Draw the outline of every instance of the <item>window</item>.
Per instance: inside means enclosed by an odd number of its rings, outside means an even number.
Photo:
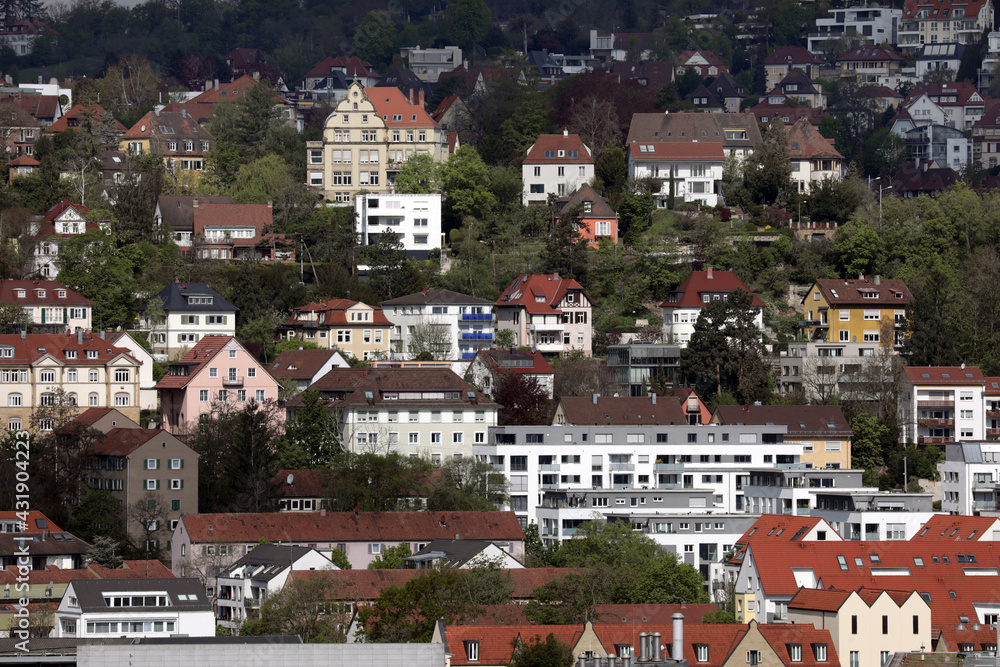
[[[747,663],[751,665],[759,665],[761,661],[761,652],[758,650],[751,650],[747,652]]]
[[[827,661],[827,644],[816,644],[813,646],[814,650],[815,658],[817,662],[823,662]]]
[[[8,407],[18,407],[22,406],[23,402],[22,395],[18,393],[12,393],[8,395]]]
[[[799,644],[789,644],[788,649],[791,662],[802,662],[802,646]]]
[[[261,389],[257,389],[255,395],[255,399],[258,403],[262,403],[266,400],[265,395],[265,390]]]
[[[709,646],[705,644],[696,644],[695,647],[696,660],[699,662],[709,662]]]
[[[919,615],[912,615],[912,630],[914,635],[919,634]]]
[[[469,661],[479,661],[479,641],[467,640],[464,643],[467,659]]]
[[[881,618],[882,634],[885,635],[889,634],[888,623],[888,616],[883,614]]]
[[[858,615],[851,615],[851,635],[858,635]],[[846,569],[843,566],[842,569]]]
[[[849,667],[859,667],[859,651],[850,651],[850,658]]]

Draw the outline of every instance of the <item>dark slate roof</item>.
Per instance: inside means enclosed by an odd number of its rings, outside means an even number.
[[[581,212],[582,219],[603,218],[617,219],[617,214],[604,197],[598,194],[588,183],[584,183],[577,190],[570,194],[560,209],[560,216],[562,211],[567,210],[579,204],[589,201],[592,204],[591,213]]]
[[[420,292],[380,302],[381,307],[399,305],[427,305],[431,304],[454,305],[485,305],[492,306],[494,302],[445,289],[437,289],[429,288]]]
[[[737,97],[742,99],[746,97],[745,91],[729,72],[724,72],[705,86],[721,99]]]
[[[220,577],[228,577],[236,570],[245,566],[263,568],[258,571],[251,572],[250,577],[255,580],[262,581],[267,581],[275,577],[296,561],[313,551],[311,547],[295,546],[286,546],[267,544],[262,544],[254,547],[251,551],[220,573]]]
[[[0,533],[0,555],[11,556],[17,554],[24,545],[33,557],[60,555],[73,555],[84,554],[89,551],[91,545],[66,532],[44,532],[18,533]]]
[[[140,593],[165,592],[170,598],[170,606],[177,611],[212,611],[212,606],[201,582],[196,578],[161,578],[157,579],[80,580],[76,580],[70,583],[78,600],[80,608],[83,612],[101,612],[109,610],[102,596],[107,593]],[[126,611],[145,611],[154,612],[163,608],[152,606],[140,607],[132,606],[121,610]],[[195,596],[194,600],[180,598],[181,595],[188,596]]]
[[[194,227],[193,209],[196,202],[209,204],[214,203],[230,203],[230,196],[193,196],[161,195],[158,199],[158,207],[163,223],[170,227],[173,231],[193,231]]]
[[[456,566],[464,564],[490,546],[492,542],[485,540],[448,539],[438,539],[430,542],[407,560],[425,560],[421,556],[427,556],[435,552],[442,554],[442,559],[451,565]]]
[[[163,309],[168,312],[175,311],[230,311],[235,312],[239,310],[211,288],[202,283],[175,282],[169,285],[159,292],[158,296],[163,300]],[[204,295],[213,297],[213,303],[209,305],[188,305],[186,296],[193,296]]]
[[[691,102],[700,108],[724,108],[723,102],[703,84],[702,84],[693,92],[685,96],[685,101]],[[697,98],[703,98],[707,99],[707,103],[702,104],[693,102]]]

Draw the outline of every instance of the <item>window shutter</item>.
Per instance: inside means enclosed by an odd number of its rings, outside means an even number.
[[[156,490],[160,490],[160,480],[158,479],[156,480],[155,481],[155,486]]]
[[[180,481],[180,489],[182,489],[183,491],[184,485],[184,481],[182,478]]]
[[[158,459],[156,461],[156,469],[162,469],[161,466],[161,461],[162,460]]]
[[[180,469],[184,469],[184,458],[180,459]]]
[[[148,470],[148,459],[143,459],[143,468],[144,470]]]

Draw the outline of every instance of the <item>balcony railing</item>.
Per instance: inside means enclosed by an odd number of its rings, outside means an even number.
[[[952,408],[953,410],[955,403],[953,398],[949,400],[917,400],[917,408]]]
[[[465,313],[461,315],[461,321],[492,321],[493,317],[492,313]]]
[[[917,418],[918,425],[928,427],[954,427],[954,418]]]
[[[461,332],[461,340],[493,340],[493,333],[469,332]]]
[[[463,352],[461,355],[462,360],[471,360],[475,358],[477,353],[473,352]]]
[[[996,509],[997,505],[996,501],[992,500],[974,500],[973,503],[973,509],[978,510],[989,510]]]
[[[242,387],[244,384],[244,376],[226,376],[228,377],[223,377],[222,382],[223,386],[231,386]]]
[[[535,347],[536,347],[538,351],[545,353],[546,352],[561,352],[563,349],[563,343],[537,343]]]
[[[986,412],[986,418],[996,418],[1000,419],[1000,409],[988,409]]]
[[[534,323],[529,324],[529,330],[534,331],[564,331],[565,325],[561,323]]]
[[[940,437],[936,436],[919,436],[917,444],[924,445],[935,444],[933,445],[942,444],[953,440],[953,438]]]
[[[684,463],[656,463],[653,469],[657,472],[683,472],[684,468]]]
[[[612,471],[634,471],[636,465],[629,463],[611,463],[608,468]]]
[[[655,488],[662,489],[681,489],[681,484],[677,482],[670,483],[666,482],[659,482]]]
[[[986,431],[987,438],[1000,438],[1000,428],[987,428]]]
[[[544,471],[560,471],[560,464],[539,464],[539,470]]]

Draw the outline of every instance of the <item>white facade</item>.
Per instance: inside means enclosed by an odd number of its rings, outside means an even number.
[[[997,510],[997,490],[1000,485],[1000,441],[949,443],[945,448],[946,459],[938,464],[941,479],[942,511],[949,514],[974,515],[983,512],[995,514]]]
[[[827,40],[848,36],[861,38],[869,43],[880,44],[887,42],[896,45],[897,27],[902,15],[902,10],[873,5],[868,5],[829,10],[830,17],[816,19],[817,32],[808,34],[807,49],[814,54],[823,52]]]
[[[647,158],[641,155],[630,155],[628,167],[630,180],[649,177],[664,179],[661,190],[653,196],[657,206],[661,208],[669,205],[669,176],[672,168],[674,177],[674,194],[676,202],[698,202],[707,207],[713,207],[719,204],[720,198],[716,184],[722,181],[724,159],[720,157],[712,160],[686,161],[669,161],[651,156]]]
[[[983,396],[984,389],[982,384],[971,383],[967,385],[914,384],[904,378],[901,384],[899,396],[899,423],[902,430],[901,442],[913,442],[919,445],[934,444],[938,445],[954,441],[985,441],[985,402]]]
[[[813,186],[820,184],[824,180],[840,181],[842,177],[842,159],[825,158],[803,159],[793,159],[791,161],[792,171],[790,177],[792,183],[799,193],[809,194]]]
[[[448,351],[434,356],[440,359],[469,360],[474,359],[478,350],[492,347],[495,334],[495,319],[492,313],[492,303],[473,297],[468,297],[468,303],[453,302],[433,302],[420,304],[416,303],[394,303],[398,301],[409,301],[409,296],[382,303],[383,313],[394,324],[390,332],[390,354],[392,359],[409,360],[415,356],[411,348],[411,339],[420,328],[433,327],[439,332],[440,338],[448,340]]]
[[[54,235],[42,238],[33,249],[25,268],[28,274],[36,273],[46,279],[55,279],[61,268],[61,264],[59,260],[59,248],[62,242],[72,237],[86,232],[86,218],[75,206],[68,206],[53,220],[54,230]],[[32,224],[31,235],[38,235],[42,228],[37,224]]]
[[[442,244],[441,223],[441,194],[364,194],[355,197],[355,231],[359,235],[361,245],[374,245],[382,233],[395,233],[410,258],[426,259],[430,250],[439,250]]]
[[[695,326],[701,311],[701,307],[663,307],[663,320],[664,340],[677,345],[683,348],[687,346],[695,330]],[[759,329],[763,330],[762,308],[755,308],[754,324]]]
[[[462,49],[457,46],[447,46],[440,48],[424,48],[417,47],[405,47],[400,50],[400,55],[408,60],[410,71],[423,81],[437,84],[440,74],[452,71],[462,64]]]
[[[550,193],[559,196],[566,196],[574,192],[582,185],[589,182],[594,176],[594,164],[583,165],[577,164],[555,164],[526,164],[522,166],[522,178],[526,188],[523,197],[523,203],[526,207],[532,199],[545,200]]]
[[[151,354],[129,334],[125,332],[120,334],[116,333],[106,333],[107,339],[115,346],[127,350],[140,364],[138,369],[139,379],[139,407],[143,410],[155,410],[158,406],[158,398],[154,380],[153,369],[154,360]]]

